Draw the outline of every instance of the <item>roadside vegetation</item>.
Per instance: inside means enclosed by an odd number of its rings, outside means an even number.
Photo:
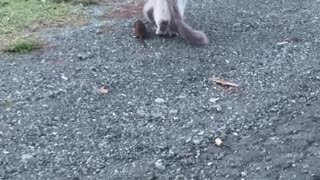
[[[10,41],[10,42],[6,47],[4,50],[4,52],[13,53],[26,53],[35,50],[40,49],[42,45],[41,44],[39,41],[32,39],[19,38],[13,41]]]
[[[100,0],[0,0],[0,49],[5,52],[23,53],[42,48],[41,47],[41,43],[34,37],[34,34],[51,27],[60,27],[66,24],[71,25],[75,25],[82,24],[84,20],[84,16],[82,15],[80,10],[81,8],[80,3],[84,6],[95,4],[99,4]]]

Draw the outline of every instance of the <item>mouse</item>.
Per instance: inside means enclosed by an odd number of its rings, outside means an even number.
[[[133,31],[134,35],[133,37],[141,39],[142,42],[145,48],[147,46],[144,40],[145,40],[145,39],[148,35],[147,29],[145,25],[141,20],[137,20],[134,24],[134,26]]]

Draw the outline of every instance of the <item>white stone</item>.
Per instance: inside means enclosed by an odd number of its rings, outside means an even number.
[[[215,103],[221,98],[210,98],[209,101],[211,103]]]
[[[156,98],[155,101],[157,103],[164,103],[166,101],[162,98]]]
[[[216,138],[215,140],[215,144],[218,146],[222,146],[223,145],[223,141],[219,138]]]
[[[30,154],[23,154],[21,157],[22,161],[25,162],[34,157]]]
[[[166,168],[163,164],[162,159],[158,159],[155,163],[156,168],[157,168],[161,170],[165,170]]]

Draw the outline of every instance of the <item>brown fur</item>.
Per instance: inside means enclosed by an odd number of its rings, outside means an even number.
[[[146,46],[145,39],[148,35],[147,29],[145,25],[141,20],[137,20],[134,24],[134,30],[133,28],[134,34],[134,36],[132,37],[139,38],[140,38],[145,48]]]

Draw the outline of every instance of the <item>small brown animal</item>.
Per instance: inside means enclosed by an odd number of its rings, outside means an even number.
[[[133,27],[134,35],[133,37],[138,38],[140,38],[142,43],[143,43],[144,47],[146,48],[147,45],[146,45],[145,41],[144,41],[148,34],[147,29],[145,25],[141,20],[137,20],[134,24],[134,29]]]

